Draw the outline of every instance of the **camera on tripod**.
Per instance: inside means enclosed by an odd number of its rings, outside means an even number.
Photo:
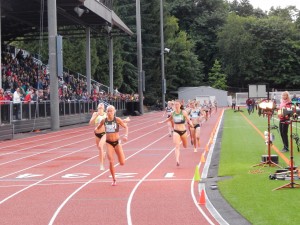
[[[299,107],[295,105],[291,105],[291,107],[287,108],[283,108],[278,111],[278,115],[282,117],[285,117],[286,119],[290,119],[289,118],[294,120],[298,120],[298,119],[300,115],[300,109]]]

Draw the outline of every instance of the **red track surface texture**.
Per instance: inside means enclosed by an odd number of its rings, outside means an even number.
[[[129,139],[123,146],[126,158],[125,166],[119,166],[115,158],[117,177],[117,186],[112,187],[109,170],[99,171],[98,152],[96,148],[93,132],[93,127],[85,126],[54,132],[42,132],[37,135],[0,143],[0,216],[2,225],[30,224],[93,225],[103,224],[108,225],[121,225],[132,224],[136,225],[197,224],[217,224],[204,205],[198,205],[199,196],[198,183],[193,181],[195,167],[199,164],[202,152],[205,152],[205,146],[208,142],[221,113],[220,109],[201,127],[201,151],[194,153],[191,145],[186,149],[181,148],[181,165],[176,167],[173,140],[167,135],[167,124],[158,125],[157,122],[163,120],[161,112],[148,113],[138,117],[131,117],[129,124]],[[107,159],[104,167],[109,168]]]

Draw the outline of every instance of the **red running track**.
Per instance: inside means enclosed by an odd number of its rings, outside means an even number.
[[[201,128],[201,151],[194,153],[191,145],[186,149],[181,148],[180,167],[176,166],[173,141],[167,134],[167,124],[156,124],[163,119],[162,112],[154,112],[131,118],[129,125],[129,139],[123,146],[126,158],[125,166],[119,166],[116,159],[117,186],[112,187],[109,170],[100,171],[98,163],[98,153],[96,149],[92,126],[82,126],[54,132],[41,132],[36,135],[25,138],[0,142],[0,216],[2,225],[31,224],[92,225],[96,224],[117,225],[134,224],[138,225],[195,224],[218,224],[210,214],[205,205],[198,205],[199,194],[198,183],[193,181],[196,166],[200,163],[201,155],[205,150],[205,144],[209,142],[211,135],[222,112],[215,112],[211,117]],[[106,168],[108,168],[108,161],[106,161]]]

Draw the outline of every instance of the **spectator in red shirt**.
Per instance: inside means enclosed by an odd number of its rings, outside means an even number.
[[[27,94],[24,99],[24,102],[27,103],[31,102],[32,90],[29,90]]]
[[[5,103],[2,101],[5,101],[4,95],[4,91],[1,87],[0,90],[0,105]]]
[[[247,110],[250,116],[251,112],[253,112],[253,108],[252,110],[253,104],[253,99],[249,98],[246,100]]]

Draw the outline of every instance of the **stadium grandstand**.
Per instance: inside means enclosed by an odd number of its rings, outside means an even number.
[[[95,110],[99,102],[103,102],[114,105],[120,113],[126,114],[126,104],[138,101],[138,94],[123,94],[91,79],[89,71],[90,62],[87,62],[87,72],[85,76],[64,68],[62,76],[57,76],[57,46],[51,45],[51,32],[57,33],[57,27],[71,26],[75,25],[82,28],[82,33],[89,38],[96,33],[107,32],[104,27],[110,25],[112,32],[129,35],[133,34],[130,30],[114,12],[111,8],[112,0],[61,0],[54,4],[55,1],[40,1],[28,0],[25,5],[22,0],[7,0],[0,3],[1,21],[0,34],[1,49],[0,100],[0,140],[11,139],[15,133],[26,132],[45,129],[57,130],[57,127],[87,122],[90,118],[91,112]],[[44,28],[49,38],[49,52],[54,51],[56,53],[54,58],[49,57],[49,64],[45,65],[26,50],[16,48],[8,44],[19,38],[28,39],[41,37],[41,21],[49,26]],[[83,17],[78,13],[85,13],[89,9],[89,13]],[[57,19],[52,15],[57,14]],[[47,4],[47,8],[42,4]],[[135,108],[134,104],[131,108]]]

